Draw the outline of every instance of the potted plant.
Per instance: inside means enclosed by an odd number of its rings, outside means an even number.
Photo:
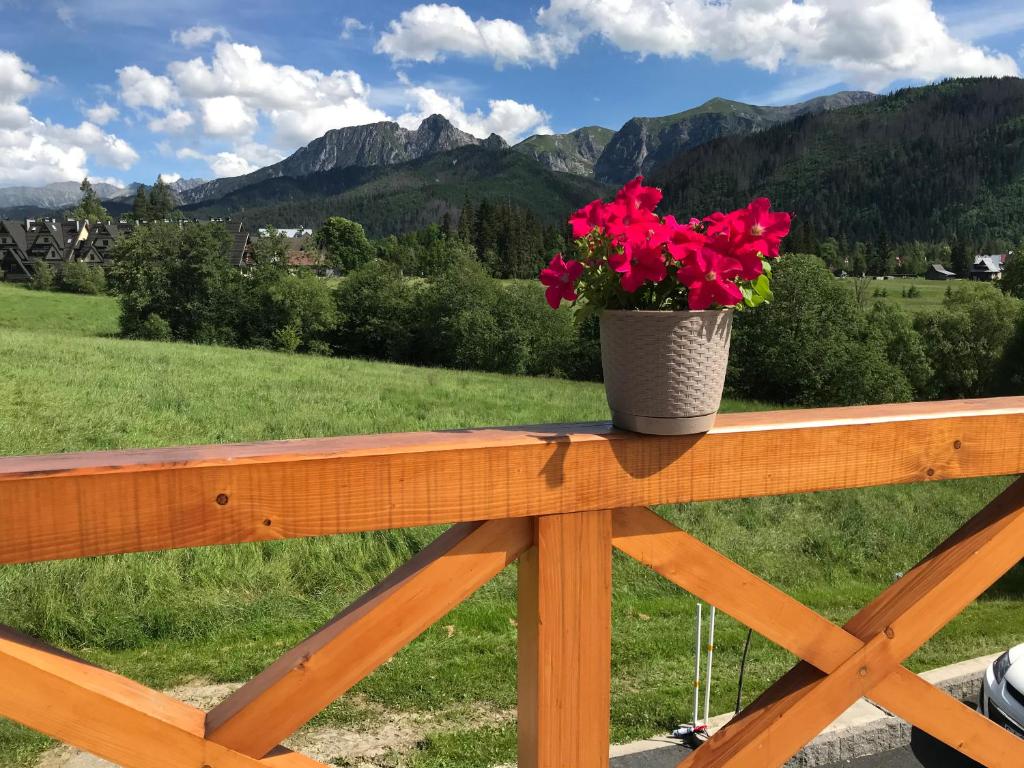
[[[771,262],[779,256],[780,241],[790,232],[790,214],[772,212],[767,198],[758,198],[745,208],[681,223],[671,215],[660,217],[654,212],[662,196],[660,189],[644,186],[642,176],[627,183],[610,203],[595,199],[568,219],[575,239],[576,259],[556,254],[540,275],[548,303],[556,309],[564,299],[575,304],[578,318],[599,313],[602,363],[606,393],[615,426],[648,434],[688,434],[708,431],[720,406],[728,358],[733,309],[753,308],[771,299]]]

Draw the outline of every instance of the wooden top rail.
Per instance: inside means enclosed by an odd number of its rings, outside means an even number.
[[[0,459],[0,564],[165,549],[655,504],[769,495],[1024,472],[1024,397],[720,415],[714,429],[702,436],[654,437],[614,430],[606,423],[382,435]]]

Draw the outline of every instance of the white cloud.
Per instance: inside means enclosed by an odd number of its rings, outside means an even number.
[[[552,133],[546,122],[550,116],[531,104],[524,104],[511,100],[490,100],[489,105],[490,111],[486,115],[479,109],[470,113],[466,111],[462,99],[456,96],[447,96],[431,88],[420,86],[411,86],[407,92],[416,104],[398,118],[399,124],[408,129],[415,129],[423,119],[432,114],[440,114],[446,117],[458,128],[482,139],[496,132],[512,145],[531,133]]]
[[[119,110],[115,107],[106,102],[102,103],[94,107],[85,110],[85,114],[89,121],[98,125],[105,125],[119,116]]]
[[[74,25],[75,10],[68,5],[62,3],[57,6],[56,13],[58,18],[64,25],[70,27]]]
[[[230,136],[249,135],[258,127],[257,117],[238,96],[232,95],[220,96],[200,99],[199,104],[202,116],[203,126],[206,133],[213,136]]]
[[[247,142],[235,148],[235,151],[224,151],[212,153],[204,153],[192,148],[179,149],[175,155],[180,159],[194,159],[206,162],[212,171],[215,177],[236,176],[253,172],[259,168],[276,162],[283,158],[282,154],[267,146],[253,142]]]
[[[171,35],[172,41],[186,48],[190,48],[206,44],[217,37],[224,38],[228,37],[227,30],[221,26],[210,26],[196,25],[186,29],[174,30]]]
[[[414,61],[431,62],[443,59],[449,53],[472,57],[484,57],[493,59],[497,65],[541,62],[554,65],[560,47],[557,40],[545,34],[528,35],[520,24],[504,19],[472,19],[468,13],[460,7],[446,4],[421,4],[401,13],[398,19],[390,22],[388,29],[380,36],[374,50],[389,55],[393,61]]]
[[[74,128],[36,118],[20,101],[37,90],[39,85],[32,66],[13,53],[0,50],[0,183],[38,185],[56,181],[81,179],[88,174],[88,162],[92,158],[109,165],[124,169],[131,167],[138,159],[137,153],[127,142],[115,135],[107,133],[95,122],[85,121]]]
[[[161,117],[151,119],[148,123],[149,130],[155,132],[180,133],[190,126],[194,124],[194,119],[190,113],[180,109],[176,109],[168,112]]]
[[[121,92],[121,98],[128,106],[137,108],[146,107],[157,109],[166,109],[175,104],[180,100],[179,94],[169,78],[161,75],[155,75],[146,69],[135,65],[131,65],[118,70],[118,76]]]
[[[177,173],[162,173],[158,175],[164,182],[168,184],[172,184],[178,181],[182,178],[181,174]]]
[[[685,58],[702,54],[716,60],[739,60],[756,69],[774,71],[784,63],[805,67],[832,67],[844,80],[864,87],[881,88],[899,79],[932,80],[945,76],[1016,75],[1021,70],[1011,56],[971,44],[968,38],[957,38],[934,9],[930,0],[723,0],[552,0],[536,14],[540,31],[529,33],[520,25],[507,19],[472,19],[462,8],[444,4],[422,4],[402,13],[379,38],[375,49],[397,61],[436,61],[448,54],[489,58],[498,66],[505,64],[555,63],[559,57],[576,51],[581,41],[595,36],[627,53]]]
[[[342,30],[340,34],[340,39],[347,40],[351,38],[355,32],[367,29],[366,25],[357,19],[352,17],[345,17],[342,22]]]

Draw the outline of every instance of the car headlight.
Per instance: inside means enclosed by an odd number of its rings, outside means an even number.
[[[993,673],[995,681],[997,685],[1002,683],[1011,665],[1009,651],[1008,651],[997,658],[997,659],[993,664]]]

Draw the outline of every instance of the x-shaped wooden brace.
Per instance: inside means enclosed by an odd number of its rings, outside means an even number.
[[[804,660],[703,746],[679,764],[683,768],[773,768],[785,762],[861,696],[867,696],[891,712],[990,768],[1024,765],[1024,742],[902,667],[902,662],[1024,557],[1024,477],[1013,484],[958,531],[841,628],[643,507],[619,510],[613,516],[615,546],[699,598],[712,604]]]

